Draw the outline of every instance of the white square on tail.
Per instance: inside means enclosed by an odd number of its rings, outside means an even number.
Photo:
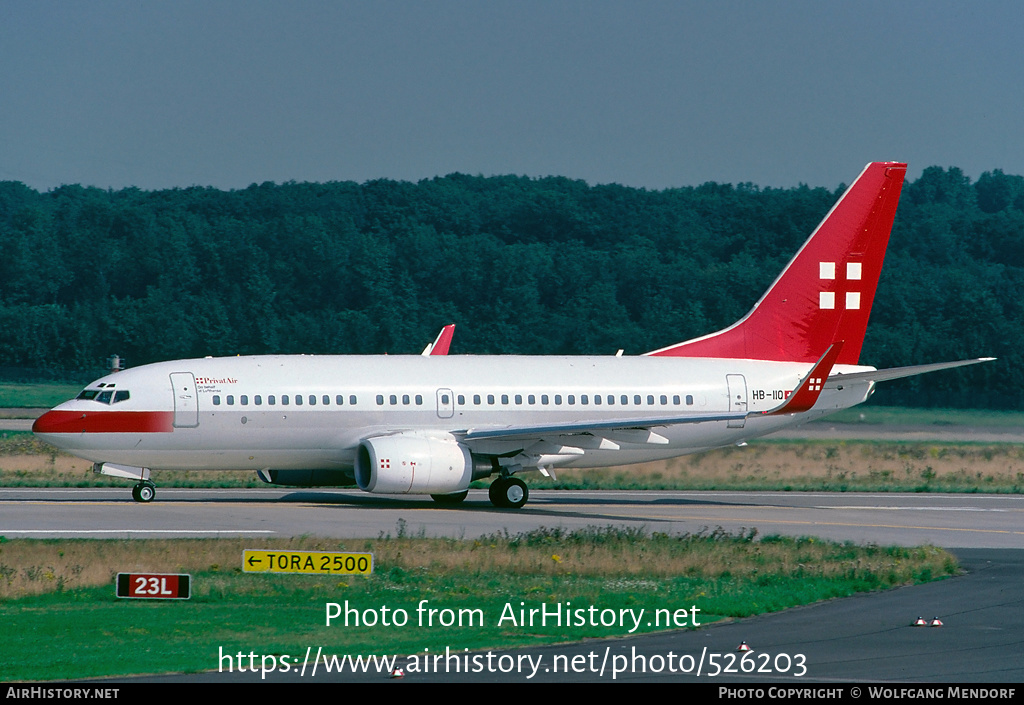
[[[836,266],[835,262],[819,262],[819,277],[822,279],[827,279],[831,280],[836,278]]]
[[[819,299],[819,309],[835,309],[835,292],[820,292]]]
[[[860,292],[846,292],[846,310],[855,310],[860,308]]]

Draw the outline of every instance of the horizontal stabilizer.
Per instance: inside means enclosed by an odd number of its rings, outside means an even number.
[[[943,370],[967,366],[996,360],[992,357],[986,357],[959,361],[928,364],[852,373],[848,374],[838,373],[833,374],[829,377],[828,382],[869,380],[877,382],[898,379]]]

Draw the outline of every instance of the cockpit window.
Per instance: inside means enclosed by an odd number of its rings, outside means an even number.
[[[105,404],[109,404],[116,403],[128,400],[130,396],[129,390],[117,390],[109,389],[114,385],[108,385],[108,389],[85,389],[75,398],[78,400],[90,400]]]

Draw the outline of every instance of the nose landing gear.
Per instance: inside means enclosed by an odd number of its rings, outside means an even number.
[[[94,463],[93,469],[94,473],[108,476],[132,479],[137,481],[132,490],[132,497],[136,502],[149,503],[155,498],[155,485],[150,479],[150,469],[146,468],[110,463]]]
[[[155,484],[147,480],[140,482],[133,487],[132,492],[132,496],[135,501],[141,503],[150,503],[155,497]]]

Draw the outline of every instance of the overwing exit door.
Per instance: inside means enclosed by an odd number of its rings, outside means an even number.
[[[454,413],[454,395],[450,389],[442,388],[437,390],[436,394],[437,406],[437,414],[439,418],[451,418]]]

